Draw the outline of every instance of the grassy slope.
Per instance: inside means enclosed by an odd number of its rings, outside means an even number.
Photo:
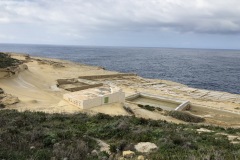
[[[52,157],[59,159],[66,157],[69,159],[90,159],[99,159],[99,157],[88,155],[94,149],[99,149],[97,143],[89,137],[98,138],[105,141],[111,145],[111,151],[116,152],[115,148],[122,149],[132,143],[149,141],[155,143],[160,148],[155,152],[145,156],[150,159],[195,159],[234,159],[240,159],[240,144],[231,144],[225,136],[212,133],[198,133],[196,129],[204,126],[192,125],[179,125],[162,121],[157,121],[141,119],[133,117],[125,117],[119,116],[115,117],[111,117],[107,115],[99,114],[95,116],[90,116],[83,114],[68,115],[56,114],[47,114],[39,112],[19,112],[12,110],[2,110],[0,113],[0,159],[49,159]],[[226,129],[218,127],[208,126],[203,127],[219,132],[235,134],[240,134],[240,129]],[[100,157],[106,155],[106,153],[100,153]]]

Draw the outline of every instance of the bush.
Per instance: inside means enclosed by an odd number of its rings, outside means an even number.
[[[170,111],[168,114],[168,115],[173,117],[174,118],[187,122],[191,122],[196,123],[204,122],[205,120],[205,119],[191,114],[186,112],[180,111]]]
[[[12,66],[18,65],[22,62],[16,59],[12,58],[7,54],[0,52],[0,68],[4,68]]]
[[[110,120],[113,118],[111,116],[106,114],[100,113],[99,113],[95,116],[93,117],[97,119],[95,120]]]
[[[124,111],[127,111],[129,114],[134,115],[134,113],[130,107],[124,106],[122,107],[126,110]]]
[[[150,111],[156,111],[154,110],[161,111],[163,110],[159,107],[156,107],[148,105],[144,105],[138,104],[139,107]]]
[[[117,151],[117,146],[115,144],[111,144],[110,147],[110,152],[112,153],[116,153]]]
[[[86,159],[87,155],[89,151],[89,149],[86,143],[87,142],[85,142],[81,140],[75,140],[73,141],[63,141],[59,143],[54,144],[53,149],[53,155],[58,159],[62,159],[66,157],[67,158],[73,160]]]
[[[0,109],[5,108],[5,105],[0,103]]]

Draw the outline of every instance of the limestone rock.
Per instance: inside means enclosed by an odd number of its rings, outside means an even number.
[[[91,153],[92,156],[98,156],[98,154],[97,150],[93,150]]]
[[[123,151],[123,155],[122,153],[123,157],[127,158],[131,158],[136,154],[132,151],[128,150],[129,151]]]
[[[35,146],[31,146],[30,149],[31,150],[35,149]]]
[[[28,66],[25,64],[21,64],[20,66],[19,64],[20,71],[23,71],[28,69]]]
[[[135,144],[135,148],[138,152],[147,153],[157,149],[158,148],[154,143],[148,142],[142,142],[138,143],[136,146]]]
[[[30,55],[29,54],[25,54],[24,56],[26,60],[29,60],[30,59]]]
[[[145,160],[144,156],[143,155],[139,155],[137,159],[138,160]]]
[[[3,94],[4,92],[2,88],[0,88],[0,94]]]
[[[3,93],[1,94],[0,95],[0,100],[1,100],[7,96],[8,95]]]
[[[1,103],[6,106],[6,105],[10,105],[20,102],[18,98],[18,97],[13,96],[9,94],[5,94],[5,98],[4,96],[1,100]]]
[[[51,65],[55,68],[61,68],[65,67],[63,64],[59,63],[54,63]]]

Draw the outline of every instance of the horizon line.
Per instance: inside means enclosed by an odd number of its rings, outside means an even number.
[[[174,49],[193,49],[200,50],[198,49],[215,50],[240,50],[240,48],[209,48],[205,47],[207,48],[201,47],[171,47],[155,46],[130,46],[114,45],[89,45],[73,44],[53,44],[37,43],[39,44],[35,43],[4,43],[0,42],[0,46],[1,44],[6,45],[37,45],[42,46],[40,45],[45,46],[43,45],[48,46],[66,46],[83,47],[114,47],[118,48],[116,47],[129,48],[157,48]]]

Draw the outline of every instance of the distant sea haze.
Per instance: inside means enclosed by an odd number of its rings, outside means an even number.
[[[103,47],[81,46],[64,46],[42,45],[30,45],[8,44],[0,44],[0,51],[26,53],[33,56],[37,56],[61,59],[92,65],[101,66],[109,70],[124,72],[134,72],[141,76],[146,78],[163,79],[181,83],[191,87],[205,89],[229,92],[231,93],[240,94],[240,51],[238,50],[189,49],[158,48],[116,47]]]

